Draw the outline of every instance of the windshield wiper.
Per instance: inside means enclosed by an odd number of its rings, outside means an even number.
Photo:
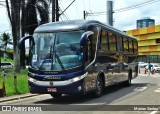
[[[55,52],[55,57],[56,57],[63,71],[64,69],[65,71],[65,69],[60,59],[58,54],[56,53]]]

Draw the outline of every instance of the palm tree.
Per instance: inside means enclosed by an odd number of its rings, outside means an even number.
[[[26,19],[24,20],[26,21],[25,24],[25,29],[26,27],[25,33],[30,33],[28,34],[32,35],[35,29],[38,25],[43,24],[49,22],[49,6],[51,2],[51,0],[28,0],[26,5],[25,12],[26,15],[25,16]]]
[[[5,52],[6,51],[8,43],[9,44],[13,44],[11,41],[11,39],[9,33],[5,33],[5,32],[1,35],[0,39],[2,42],[1,47],[4,48]]]
[[[20,57],[18,45],[18,41],[20,40],[20,4],[21,4],[20,0],[10,0],[10,3],[9,0],[5,0],[6,2],[6,6],[8,17],[9,18],[12,30],[13,41],[13,45],[14,61],[14,68],[16,72],[19,72],[20,70]]]

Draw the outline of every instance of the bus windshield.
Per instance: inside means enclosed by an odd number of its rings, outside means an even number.
[[[33,37],[35,42],[33,46],[32,47],[31,52],[32,58],[31,65],[34,69],[48,71],[54,70],[57,71],[65,70],[77,67],[82,65],[83,54],[80,50],[80,38],[84,31],[82,30],[78,30],[80,31],[63,32],[51,33],[34,33]]]

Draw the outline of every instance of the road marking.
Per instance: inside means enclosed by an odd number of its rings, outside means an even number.
[[[160,88],[156,89],[158,90],[154,90],[154,92],[160,92]]]
[[[149,114],[155,114],[159,111],[153,111]]]
[[[103,105],[107,103],[105,102],[103,103],[90,103],[86,104],[88,103],[80,104],[68,104],[71,105]]]
[[[135,91],[143,91],[148,88],[146,87],[138,87],[133,90]]]

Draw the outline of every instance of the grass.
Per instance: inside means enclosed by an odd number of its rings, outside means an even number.
[[[22,94],[27,93],[29,92],[28,87],[28,83],[27,70],[25,69],[26,70],[21,70],[21,72],[19,73],[17,73],[17,92],[15,91],[14,84],[14,71],[11,69],[7,69],[5,70],[7,74],[6,76],[5,83],[6,95],[9,96],[16,94]],[[2,70],[0,70],[0,88],[2,88]]]
[[[11,59],[7,59],[9,58],[5,59],[1,57],[1,62],[9,62],[13,63],[13,60]]]

